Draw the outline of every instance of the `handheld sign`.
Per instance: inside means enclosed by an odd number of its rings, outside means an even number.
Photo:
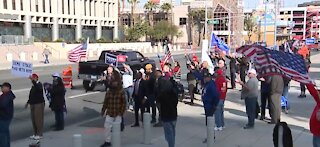
[[[108,64],[112,64],[113,66],[117,66],[117,56],[109,53],[106,53],[105,56],[105,63]]]
[[[118,63],[122,63],[126,62],[126,60],[127,56],[123,55],[118,55],[117,57],[117,61]]]
[[[28,76],[32,75],[33,71],[33,64],[31,63],[21,61],[13,60],[12,63],[11,73],[16,76],[23,77],[30,77]]]

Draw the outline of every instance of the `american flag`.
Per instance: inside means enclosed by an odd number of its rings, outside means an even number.
[[[81,58],[86,58],[87,56],[87,49],[89,42],[89,37],[86,42],[69,51],[68,54],[68,58],[70,62],[80,62],[81,60]]]
[[[167,63],[172,57],[170,50],[168,50],[167,54],[165,56],[163,61],[165,62],[163,63]]]
[[[254,67],[255,67],[258,73],[259,77],[261,77],[274,74],[278,74],[283,75],[296,81],[307,84],[311,84],[313,83],[311,79],[309,77],[305,63],[302,57],[298,55],[274,50],[271,50],[261,46],[250,46],[252,47],[246,47],[236,51],[243,54],[247,57],[249,57],[253,59]]]

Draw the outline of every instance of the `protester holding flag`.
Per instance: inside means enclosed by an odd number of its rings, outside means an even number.
[[[232,89],[236,88],[235,79],[236,77],[237,67],[236,63],[237,61],[234,53],[230,54],[229,56],[225,56],[230,60],[229,63],[230,74],[231,82],[231,89]]]

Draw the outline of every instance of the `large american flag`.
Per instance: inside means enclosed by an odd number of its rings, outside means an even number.
[[[292,54],[275,50],[271,50],[261,46],[246,46],[248,47],[243,47],[238,49],[236,52],[241,53],[247,57],[247,58],[251,58],[258,73],[258,76],[261,77],[269,75],[277,74],[285,76],[299,82],[307,84],[311,84],[313,83],[308,74],[306,66],[304,60],[301,56],[296,54]]]
[[[164,58],[163,62],[166,63],[172,58],[172,56],[170,50],[168,50],[167,53]]]
[[[70,62],[80,62],[81,60],[81,58],[86,58],[87,56],[87,49],[89,41],[89,39],[86,39],[88,40],[84,43],[69,51],[68,54],[68,58]]]

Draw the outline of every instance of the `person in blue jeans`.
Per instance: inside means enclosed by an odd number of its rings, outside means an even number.
[[[216,86],[220,96],[219,97],[219,102],[218,102],[215,114],[215,119],[216,127],[214,129],[217,131],[222,131],[225,125],[224,124],[224,102],[226,97],[227,91],[227,80],[225,76],[224,71],[222,69],[218,69],[216,72],[217,77],[216,78],[215,80]]]
[[[9,127],[13,117],[14,110],[13,101],[15,98],[15,96],[11,90],[11,86],[10,84],[5,82],[0,86],[1,88],[2,93],[0,96],[0,147],[10,147],[10,132]]]
[[[202,94],[202,99],[204,107],[206,119],[206,127],[208,124],[207,119],[208,117],[212,117],[215,112],[217,106],[219,102],[219,93],[216,87],[216,85],[214,81],[213,81],[211,76],[210,73],[206,73],[205,75],[204,73],[204,88]],[[206,138],[203,142],[203,143],[207,142],[207,140]]]
[[[160,108],[162,124],[163,124],[165,138],[168,143],[168,147],[174,147],[175,145],[175,140],[176,132],[175,127],[176,129],[177,114],[178,94],[174,89],[174,82],[172,77],[170,77],[168,73],[170,69],[168,65],[165,65],[163,69],[164,75],[158,79],[158,88],[156,89],[158,94],[158,100],[160,104]]]

